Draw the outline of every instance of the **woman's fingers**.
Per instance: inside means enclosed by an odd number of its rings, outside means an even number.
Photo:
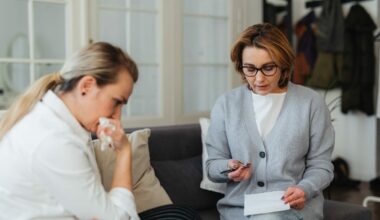
[[[305,204],[305,200],[303,199],[299,199],[294,201],[288,204],[291,206],[289,207],[299,210],[303,209]]]
[[[116,148],[116,149],[120,149],[124,147],[124,146],[128,146],[129,142],[127,137],[126,136],[123,128],[119,119],[107,118],[107,126],[98,126],[98,129],[97,133],[98,135],[102,133],[102,132],[106,135],[112,138],[112,146]]]
[[[294,186],[288,188],[284,195],[284,199],[283,199],[285,203],[290,205],[292,208],[300,210],[300,209],[304,208],[305,202],[306,200],[304,191],[301,188]]]
[[[230,169],[234,169],[232,170],[238,169],[241,163],[240,161],[236,160],[229,160],[228,163],[228,168]]]
[[[250,178],[251,174],[251,168],[249,167],[241,166],[234,171],[228,174],[228,177],[235,182],[239,182]]]

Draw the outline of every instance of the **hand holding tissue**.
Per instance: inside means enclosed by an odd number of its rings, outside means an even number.
[[[114,145],[113,144],[112,137],[106,134],[105,130],[107,129],[112,132],[115,131],[116,128],[114,124],[108,119],[104,117],[100,117],[102,118],[99,118],[99,125],[103,130],[99,133],[99,137],[101,145],[100,147],[102,151],[106,150],[107,148],[108,147],[112,147],[110,148],[115,149]]]

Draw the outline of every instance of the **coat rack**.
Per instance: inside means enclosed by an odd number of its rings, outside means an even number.
[[[323,1],[324,0],[311,0],[313,1],[309,1],[305,3],[305,7],[308,8],[312,8],[317,7],[322,5]],[[356,2],[369,1],[367,0],[341,0],[341,2],[342,4],[352,2]]]

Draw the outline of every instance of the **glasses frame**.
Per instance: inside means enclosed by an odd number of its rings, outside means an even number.
[[[242,69],[243,74],[247,77],[254,77],[258,74],[259,70],[264,76],[272,76],[276,74],[278,66],[275,64],[266,64],[264,65],[260,68],[256,68],[255,66],[251,65],[242,65],[241,69]],[[263,71],[264,67],[265,68],[269,66],[273,66],[274,68],[274,70],[272,74],[268,74]],[[255,74],[246,74],[244,70],[246,68],[254,68],[256,69],[254,73]]]

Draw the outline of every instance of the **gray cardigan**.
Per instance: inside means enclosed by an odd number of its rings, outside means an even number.
[[[257,193],[280,190],[286,190],[289,186],[296,185],[304,189],[307,197],[306,207],[299,212],[306,219],[323,219],[323,197],[322,190],[328,186],[333,177],[333,166],[331,162],[331,156],[334,144],[334,131],[331,123],[329,111],[320,95],[305,87],[289,83],[287,93],[281,110],[274,126],[263,142],[257,129],[251,94],[246,85],[237,88],[220,97],[213,108],[211,115],[211,120],[206,141],[209,158],[206,163],[206,168],[209,178],[215,182],[227,182],[227,189],[224,197],[218,203],[218,209],[221,215],[221,219],[247,219],[243,216],[244,194]],[[253,167],[252,177],[248,180],[236,183],[229,180],[225,174],[219,173],[227,168],[227,163],[230,158],[252,163]]]

